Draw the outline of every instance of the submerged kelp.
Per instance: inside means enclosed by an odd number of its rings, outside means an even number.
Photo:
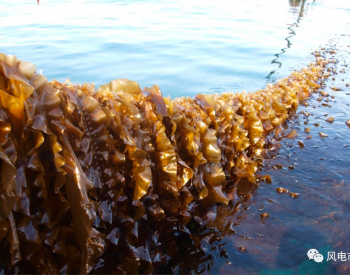
[[[323,77],[323,69],[328,61],[318,58],[316,63],[255,93],[198,95],[193,98],[164,99],[157,85],[141,90],[136,82],[120,78],[96,89],[91,84],[75,85],[55,81],[49,82],[44,76],[35,73],[36,69],[33,64],[17,60],[14,56],[0,55],[0,164],[1,168],[0,203],[0,260],[7,272],[28,273],[152,273],[165,265],[178,249],[177,236],[185,234],[194,245],[198,245],[199,239],[192,232],[193,224],[206,225],[217,204],[228,205],[234,198],[232,191],[242,178],[253,183],[263,152],[268,146],[275,147],[279,144],[273,137],[280,135],[281,126],[297,107],[300,101],[309,97],[312,91],[320,87],[316,82]]]

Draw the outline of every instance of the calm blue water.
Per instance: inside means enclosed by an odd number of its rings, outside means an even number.
[[[141,87],[158,84],[166,97],[169,93],[172,97],[185,95],[190,96],[200,93],[247,90],[253,91],[264,87],[267,80],[284,77],[290,73],[291,67],[296,68],[306,64],[311,49],[316,49],[330,39],[347,32],[350,27],[349,11],[350,2],[342,0],[306,1],[289,0],[213,1],[125,1],[41,0],[39,7],[35,0],[2,0],[0,4],[0,51],[35,63],[50,80],[54,78],[60,81],[69,79],[74,83],[93,82],[98,86],[117,78],[128,78],[139,82]]]
[[[298,131],[297,139],[283,141],[282,146],[276,155],[264,161],[264,166],[260,174],[271,174],[272,184],[263,183],[258,186],[242,186],[243,191],[253,195],[238,197],[236,213],[218,215],[215,227],[232,222],[231,230],[222,230],[222,240],[211,244],[204,244],[208,252],[204,257],[195,257],[197,269],[188,268],[179,261],[171,270],[175,272],[189,273],[194,270],[215,274],[350,274],[350,261],[325,262],[320,264],[308,260],[306,254],[310,248],[317,248],[326,258],[329,251],[350,253],[350,129],[344,122],[350,118],[350,88],[345,85],[350,82],[350,1],[341,0],[303,1],[272,0],[266,1],[256,0],[174,1],[99,1],[67,0],[63,1],[41,0],[39,7],[34,0],[0,0],[0,51],[34,63],[47,78],[62,81],[69,79],[74,83],[91,82],[100,85],[117,78],[127,78],[138,81],[142,87],[158,84],[164,95],[178,96],[227,91],[254,91],[264,87],[269,82],[288,76],[292,70],[306,66],[312,59],[311,52],[322,47],[338,49],[337,74],[330,78],[324,90],[335,97],[317,101],[317,94],[310,101],[307,107],[300,106],[298,111],[311,112],[308,116],[300,114],[285,126]],[[282,187],[300,194],[299,199],[293,199],[287,194],[277,194],[276,187]],[[264,211],[271,216],[263,223],[260,218]],[[337,92],[331,91],[330,86],[338,86],[342,91]],[[325,121],[330,115],[336,120],[331,124]],[[328,133],[327,139],[319,136],[319,131]],[[302,141],[306,146],[301,150],[298,141]],[[310,127],[310,133],[304,133],[304,127]],[[311,133],[313,139],[305,139]],[[206,258],[210,253],[212,261]]]

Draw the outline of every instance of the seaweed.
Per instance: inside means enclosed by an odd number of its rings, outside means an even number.
[[[282,125],[297,108],[300,101],[308,98],[320,85],[316,83],[323,75],[323,70],[328,61],[318,57],[315,63],[254,93],[199,94],[192,98],[164,98],[157,85],[141,90],[137,82],[124,79],[115,80],[96,89],[92,84],[74,85],[68,82],[48,81],[43,75],[37,74],[35,65],[19,60],[14,56],[0,54],[0,263],[8,273],[152,273],[165,271],[188,246],[198,248],[200,243],[208,234],[196,234],[196,228],[205,228],[217,211],[234,202],[238,184],[256,186],[256,173],[269,144],[278,147],[275,137],[279,135]]]

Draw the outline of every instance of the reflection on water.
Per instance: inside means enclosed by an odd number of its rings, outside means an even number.
[[[289,0],[289,5],[292,7],[299,7],[300,3],[302,0]]]
[[[290,25],[287,29],[291,31],[289,32],[289,36],[285,38],[285,39],[287,43],[287,47],[286,48],[282,48],[280,53],[275,54],[276,58],[272,60],[271,64],[276,64],[280,69],[283,63],[277,60],[281,57],[279,56],[283,54],[292,46],[290,39],[297,34],[296,33],[294,29],[299,27],[299,23],[305,12],[305,4],[306,0],[290,0],[289,3],[291,7],[292,7],[290,11],[294,14],[297,14],[297,18],[294,23]],[[273,78],[274,73],[275,74],[277,69],[273,70],[272,70],[266,78],[269,83]]]
[[[219,272],[220,264],[232,266],[232,259],[227,253],[226,249],[227,239],[237,233],[236,229],[245,215],[245,211],[248,210],[258,185],[243,179],[232,186],[230,190],[230,194],[236,196],[234,203],[230,203],[229,206],[218,205],[208,210],[206,207],[197,211],[208,212],[203,218],[204,222],[192,220],[187,226],[192,234],[190,239],[188,235],[184,234],[177,237],[177,241],[178,251],[173,255],[168,263],[155,272],[158,273],[169,273],[188,274],[192,271],[199,273],[207,272],[215,274]],[[246,247],[242,246],[237,249],[243,253]],[[234,266],[232,272],[238,272]],[[263,264],[255,262],[261,266]]]

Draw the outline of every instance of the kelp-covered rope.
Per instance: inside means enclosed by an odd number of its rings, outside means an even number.
[[[319,58],[315,63],[254,93],[199,94],[192,98],[164,98],[156,85],[142,90],[136,82],[123,79],[115,80],[96,89],[92,84],[75,85],[48,80],[37,72],[33,64],[19,60],[14,56],[0,54],[0,263],[7,272],[28,273],[82,273],[97,272],[109,258],[109,273],[151,273],[158,267],[165,264],[174,249],[172,234],[177,231],[192,235],[186,225],[192,220],[201,221],[201,209],[208,209],[216,204],[230,204],[227,194],[238,180],[245,178],[254,183],[257,169],[267,142],[297,108],[299,101],[308,98],[314,90],[320,87],[317,83],[324,75],[323,69],[329,61]]]

